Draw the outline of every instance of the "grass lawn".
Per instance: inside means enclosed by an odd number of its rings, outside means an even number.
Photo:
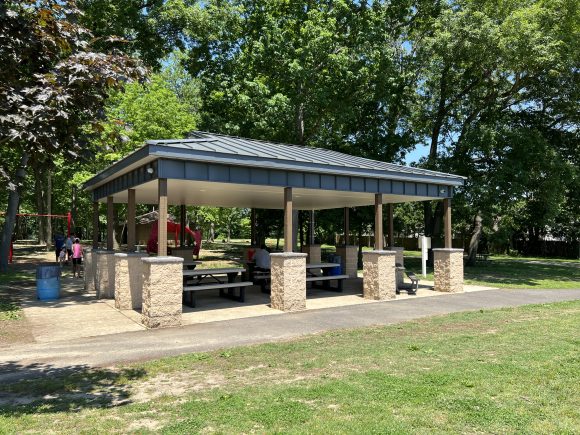
[[[560,289],[567,288],[580,288],[580,262],[554,259],[522,259],[503,256],[494,256],[487,264],[479,263],[475,266],[464,268],[464,283],[470,284],[504,288],[532,288],[545,289],[556,288]],[[407,270],[413,270],[419,277],[421,270],[421,262],[420,253],[405,251],[405,266]],[[433,268],[427,268],[428,275],[426,279],[433,281]]]
[[[3,385],[4,394],[0,394],[0,433],[42,432],[99,432],[162,431],[166,433],[443,433],[572,433],[580,430],[580,336],[580,301],[509,309],[452,314],[391,326],[332,332],[283,343],[253,346],[169,358],[112,369],[91,370],[83,367],[70,367],[72,373],[64,374],[53,368],[45,378]],[[21,369],[39,372],[42,366]]]

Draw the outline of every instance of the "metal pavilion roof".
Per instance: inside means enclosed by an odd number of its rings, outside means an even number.
[[[450,178],[457,181],[453,185],[463,185],[464,177],[440,172],[394,164],[350,155],[327,149],[287,144],[230,136],[214,133],[196,131],[191,133],[189,139],[153,140],[147,141],[147,144],[205,153],[213,153],[217,155],[231,155],[247,157],[263,160],[296,162],[306,165],[323,165],[336,168],[396,172],[403,174],[440,177]]]
[[[454,187],[463,186],[464,178],[456,175],[399,165],[363,158],[325,149],[277,143],[196,131],[187,139],[152,140],[139,149],[113,164],[86,182],[84,188],[92,192],[94,201],[102,201],[111,196],[115,202],[126,202],[128,189],[135,189],[138,202],[154,204],[157,199],[157,179],[168,179],[168,201],[173,204],[208,205],[232,207],[276,208],[280,206],[279,194],[281,186],[296,188],[296,206],[303,209],[317,209],[367,205],[374,201],[374,194],[380,193],[387,202],[417,201],[452,197]]]

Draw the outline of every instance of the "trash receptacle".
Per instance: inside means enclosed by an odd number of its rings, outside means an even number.
[[[60,288],[61,284],[60,280],[61,274],[61,268],[57,265],[42,265],[44,266],[37,266],[36,275],[37,299],[42,300],[47,300],[58,299],[60,296]]]
[[[329,274],[333,276],[341,275],[342,273],[342,268],[339,264],[339,266],[336,266],[331,269],[330,270]],[[342,262],[342,257],[338,255],[334,255],[332,261],[330,262],[341,264]]]

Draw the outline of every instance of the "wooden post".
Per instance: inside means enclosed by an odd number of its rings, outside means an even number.
[[[287,186],[284,190],[284,252],[292,252],[293,238],[293,215],[292,192],[292,188]]]
[[[112,196],[108,196],[107,199],[107,250],[113,250],[114,246],[114,204]]]
[[[309,245],[314,245],[315,241],[315,234],[314,230],[315,226],[315,214],[314,210],[311,210],[310,212],[309,239]]]
[[[350,245],[350,230],[349,207],[344,207],[343,219],[344,221],[344,245],[346,246]]]
[[[251,246],[257,246],[258,244],[256,238],[256,209],[252,207],[251,212]]]
[[[167,256],[167,215],[168,211],[167,194],[167,178],[158,178],[158,213],[159,217],[158,222],[158,256]]]
[[[383,233],[382,198],[382,194],[375,194],[375,250],[383,250]]]
[[[180,232],[179,237],[180,243],[180,247],[184,247],[185,243],[185,238],[186,216],[186,207],[183,203],[180,207]]]
[[[99,203],[95,201],[94,203],[93,201],[93,224],[92,245],[93,249],[97,249],[98,247],[99,229]]]
[[[451,212],[451,199],[447,198],[443,200],[444,222],[444,230],[445,244],[445,248],[452,248],[452,235]]]
[[[127,218],[127,251],[131,252],[135,251],[136,239],[136,194],[135,189],[128,189],[128,195]]]
[[[394,234],[394,204],[390,203],[388,205],[388,223],[389,227],[388,231],[388,246],[390,247],[394,247],[395,245]]]

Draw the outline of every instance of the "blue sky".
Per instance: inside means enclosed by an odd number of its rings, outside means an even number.
[[[416,162],[421,158],[427,156],[429,152],[429,147],[428,145],[418,144],[413,151],[410,152],[406,155],[405,162],[406,165],[410,165],[412,163]]]

